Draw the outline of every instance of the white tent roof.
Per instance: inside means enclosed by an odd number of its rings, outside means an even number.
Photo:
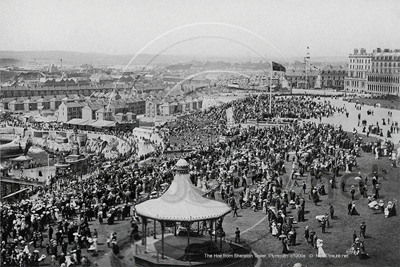
[[[202,191],[193,185],[190,180],[188,170],[189,165],[186,160],[180,159],[176,165],[177,172],[171,185],[165,193],[160,197],[156,199],[152,199],[139,204],[136,207],[137,214],[157,220],[176,221],[196,221],[215,218],[218,218],[232,211],[231,209],[227,204],[214,200],[208,199],[202,196]]]
[[[25,161],[29,161],[33,159],[32,158],[28,156],[20,155],[22,156],[20,156],[16,158],[11,159],[11,161],[21,162]]]

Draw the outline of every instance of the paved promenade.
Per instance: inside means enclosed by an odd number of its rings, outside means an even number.
[[[368,125],[379,123],[379,127],[383,129],[383,137],[380,138],[386,139],[387,130],[390,130],[390,125],[396,121],[400,124],[400,110],[389,109],[370,106],[362,106],[361,110],[357,110],[355,106],[357,104],[350,102],[344,101],[340,99],[334,99],[327,97],[329,98],[322,98],[318,101],[327,101],[331,102],[334,106],[341,107],[345,107],[349,113],[349,117],[346,117],[346,113],[337,113],[333,116],[328,118],[322,118],[322,123],[327,123],[335,125],[342,125],[343,129],[346,131],[352,132],[355,127],[358,133],[366,135],[366,133],[362,133],[363,128],[360,122],[360,126],[358,126],[358,114],[361,114],[361,121],[366,120]],[[391,135],[393,136],[387,139],[392,141],[395,144],[399,144],[400,138],[400,133],[396,133]],[[375,115],[367,115],[367,110],[373,110]],[[392,111],[392,116],[388,116],[388,111]],[[381,124],[384,117],[386,125]],[[311,119],[311,121],[319,122],[319,120],[315,119]],[[370,134],[370,136],[374,136],[378,137],[378,135]],[[390,119],[390,124],[388,124],[388,119]]]

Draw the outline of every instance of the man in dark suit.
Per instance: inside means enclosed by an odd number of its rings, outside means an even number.
[[[360,225],[360,237],[363,236],[361,237],[365,238],[366,226],[365,222],[362,222]]]
[[[347,204],[348,211],[348,215],[351,215],[352,203],[353,202],[349,202],[348,206]]]
[[[332,220],[334,216],[334,209],[332,204],[330,202],[329,206],[330,216]]]
[[[50,241],[52,239],[53,231],[54,231],[52,227],[50,226],[52,225],[48,225],[48,237]]]

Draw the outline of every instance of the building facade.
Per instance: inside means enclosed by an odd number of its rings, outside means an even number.
[[[345,79],[346,78],[348,73],[346,67],[339,65],[341,66],[334,66],[330,65],[325,67],[320,71],[320,75],[321,79],[320,80],[321,84],[320,84],[322,89],[337,89],[342,90],[344,89]]]
[[[315,86],[316,81],[319,73],[319,70],[312,69],[307,71],[307,72],[303,69],[299,69],[295,70],[287,70],[285,74],[285,77],[288,82],[292,88],[309,89],[313,89]]]
[[[65,103],[64,102],[60,104],[58,111],[58,121],[62,122],[66,122],[72,119],[77,118],[82,118],[82,109],[84,106],[84,104],[75,102]]]
[[[400,96],[400,49],[393,50],[376,48],[373,52],[371,63],[372,63],[370,72],[368,72],[367,83],[367,92],[372,94],[387,95],[395,95]]]
[[[351,92],[365,93],[368,90],[367,85],[368,72],[372,71],[371,70],[373,53],[367,53],[365,48],[359,49],[354,49],[354,53],[349,55],[349,67],[347,75],[345,79],[345,90]]]

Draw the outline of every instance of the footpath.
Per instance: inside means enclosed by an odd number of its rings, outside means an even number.
[[[361,116],[361,121],[366,120],[368,125],[374,125],[379,124],[379,127],[383,129],[383,137],[374,134],[370,134],[370,136],[389,140],[396,145],[400,143],[400,133],[396,133],[392,134],[391,138],[387,138],[386,134],[390,127],[393,122],[398,122],[400,125],[400,110],[397,110],[384,108],[369,106],[365,105],[361,107],[361,111],[356,109],[356,103],[344,101],[340,99],[335,99],[326,97],[328,98],[320,98],[319,102],[320,101],[329,101],[333,105],[337,107],[345,107],[349,113],[349,115],[347,118],[345,113],[336,113],[331,117],[322,117],[321,123],[326,123],[336,125],[342,125],[344,131],[353,132],[354,127],[358,133],[366,136],[366,133],[362,133],[363,128],[361,122],[359,127],[358,124],[358,114],[362,115]],[[374,112],[374,115],[368,115],[366,111],[371,110]],[[309,120],[320,124],[319,119],[311,119]],[[392,116],[387,115],[389,111],[392,112]],[[383,125],[383,120],[381,119],[385,119],[386,125]],[[391,121],[388,124],[388,118]]]

